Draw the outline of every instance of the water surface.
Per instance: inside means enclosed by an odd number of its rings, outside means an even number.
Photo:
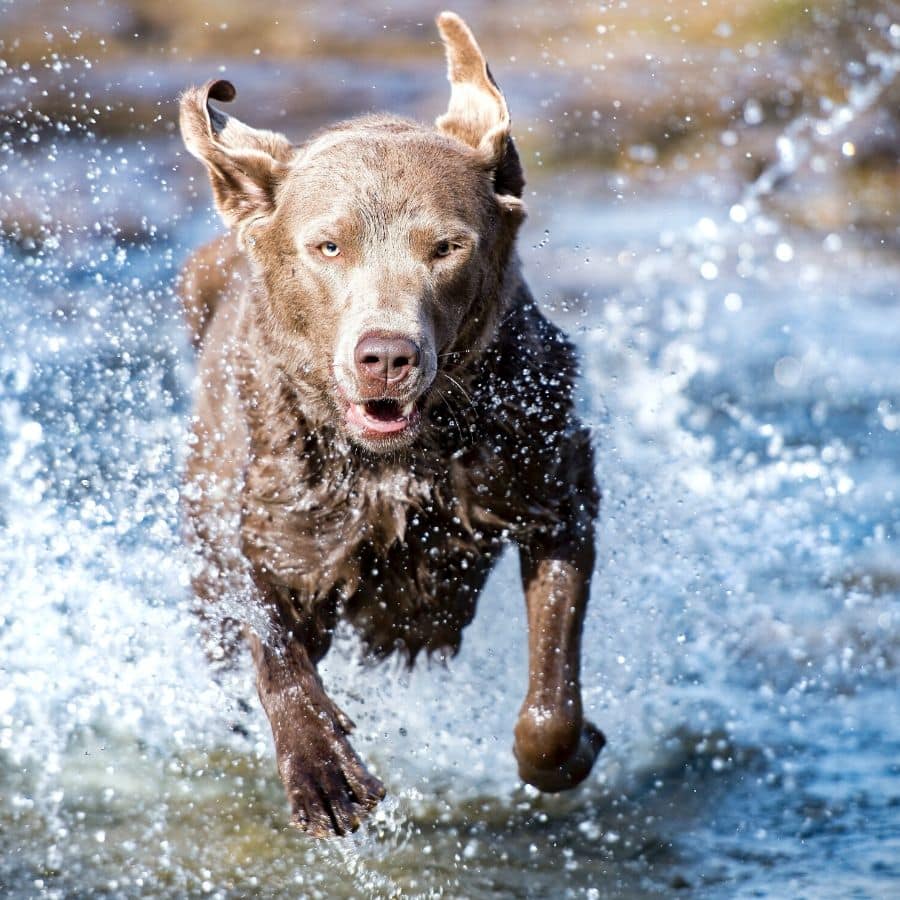
[[[584,365],[578,404],[594,431],[604,499],[584,661],[585,706],[610,740],[588,784],[564,796],[544,797],[518,783],[511,751],[512,724],[525,687],[525,624],[516,561],[507,556],[491,579],[457,660],[413,672],[361,666],[351,635],[343,636],[325,664],[325,680],[358,725],[356,745],[389,787],[389,797],[367,829],[345,842],[314,843],[290,829],[264,718],[257,707],[247,664],[223,684],[212,682],[193,635],[178,519],[179,472],[190,408],[193,361],[171,287],[189,250],[217,231],[198,166],[182,159],[174,135],[56,138],[41,133],[33,148],[4,143],[4,191],[37,216],[31,228],[9,228],[0,245],[0,885],[8,897],[262,896],[635,897],[672,896],[889,897],[900,879],[900,571],[896,551],[900,481],[900,268],[895,252],[859,230],[792,229],[733,180],[674,179],[653,190],[618,173],[571,166],[551,173],[532,163],[522,255],[531,285],[547,311],[576,337]],[[815,152],[841,155],[841,137]]]

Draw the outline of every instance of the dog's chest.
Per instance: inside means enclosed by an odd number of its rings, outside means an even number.
[[[480,492],[465,467],[448,462],[444,472],[397,468],[376,473],[354,471],[350,466],[328,473],[299,469],[288,460],[272,457],[257,460],[247,473],[242,522],[243,549],[253,565],[269,579],[296,592],[298,602],[307,607],[337,591],[350,608],[360,608],[364,597],[374,599],[387,591],[411,604],[450,593],[445,584],[458,572],[476,571],[479,558],[494,549],[503,526],[478,503]]]

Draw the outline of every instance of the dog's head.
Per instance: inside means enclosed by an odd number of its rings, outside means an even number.
[[[237,233],[252,262],[259,286],[257,320],[284,373],[300,386],[314,421],[336,421],[354,441],[375,452],[399,448],[414,440],[438,374],[473,361],[494,336],[504,301],[504,282],[518,228],[524,216],[522,170],[512,141],[506,104],[467,25],[453,13],[442,13],[437,22],[447,50],[452,91],[448,111],[430,128],[394,118],[368,117],[335,126],[302,146],[293,147],[283,135],[251,128],[208,104],[233,100],[235,90],[228,81],[216,81],[186,92],[181,99],[181,127],[187,149],[206,164],[220,214]]]

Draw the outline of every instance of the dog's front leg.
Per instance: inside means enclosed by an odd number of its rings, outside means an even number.
[[[580,648],[582,627],[594,558],[592,538],[560,546],[538,540],[520,548],[521,567],[526,596],[529,636],[529,675],[528,690],[516,724],[514,749],[521,779],[543,791],[554,792],[573,787],[585,779],[605,741],[601,731],[583,718],[580,684]]]
[[[292,810],[292,824],[316,837],[345,834],[356,829],[364,817],[385,795],[380,781],[368,772],[346,739],[354,724],[327,695],[306,647],[292,636],[273,646],[251,632],[249,641],[257,673],[258,694],[272,728],[278,766]]]

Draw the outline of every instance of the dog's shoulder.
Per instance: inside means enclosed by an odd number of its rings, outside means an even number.
[[[484,355],[485,364],[476,375],[475,390],[485,403],[497,409],[502,408],[511,421],[534,420],[532,425],[526,426],[546,435],[552,424],[569,416],[572,408],[574,386],[578,371],[577,353],[568,335],[541,311],[524,282],[519,281],[515,298],[497,331],[495,339]]]
[[[249,267],[234,235],[230,232],[212,239],[192,253],[184,264],[178,277],[177,291],[183,307],[184,314],[194,346],[199,347],[215,312],[224,297],[239,288],[240,283],[249,277]]]

